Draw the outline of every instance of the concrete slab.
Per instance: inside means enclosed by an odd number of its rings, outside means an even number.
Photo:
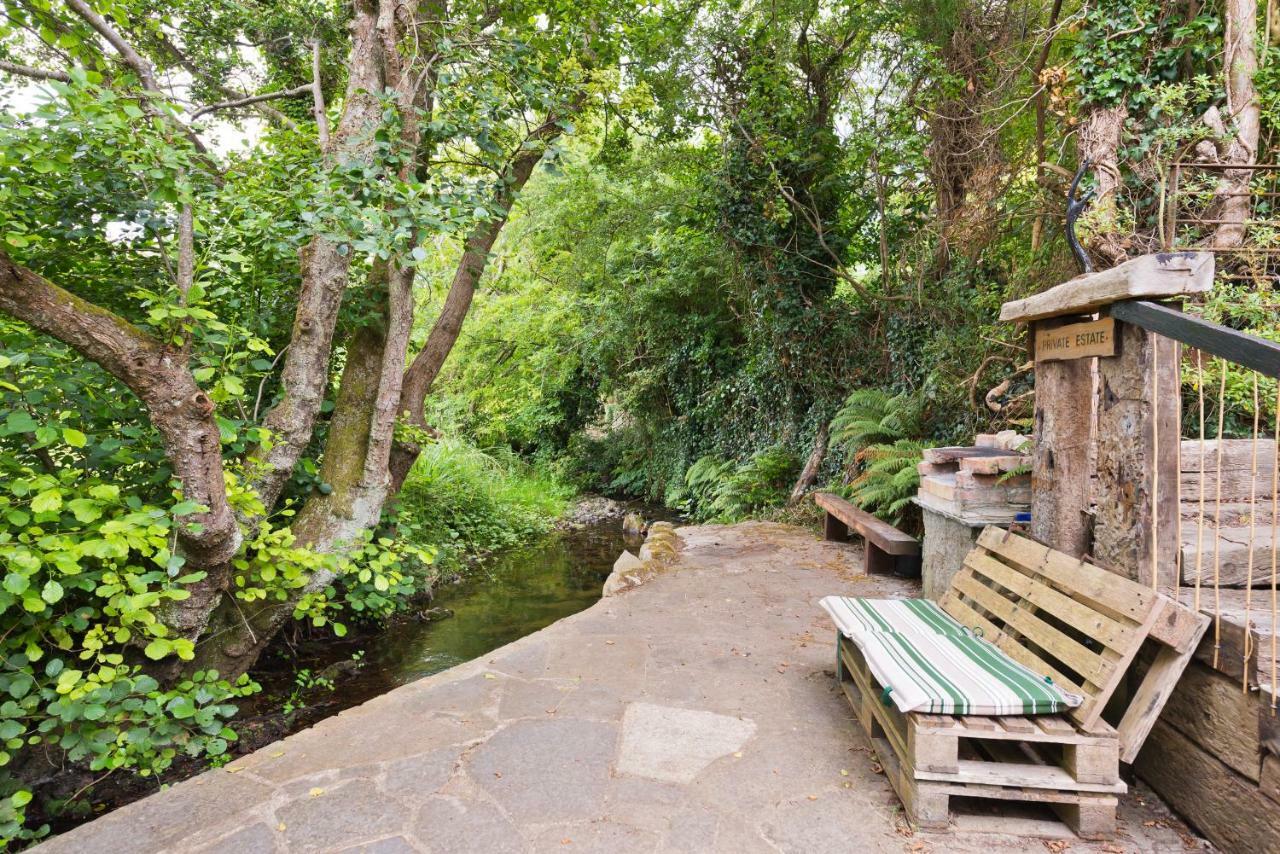
[[[755,732],[756,726],[753,720],[735,718],[710,712],[643,703],[633,703],[627,707],[622,720],[622,739],[616,768],[621,773],[684,784],[690,783],[711,763],[740,749]]]

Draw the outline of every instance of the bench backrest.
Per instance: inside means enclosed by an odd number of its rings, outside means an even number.
[[[1024,537],[991,526],[984,530],[940,603],[944,610],[963,625],[973,628],[1016,661],[1052,679],[1067,690],[1086,696],[1085,702],[1070,715],[1084,727],[1094,727],[1152,627],[1166,599],[1152,589]]]

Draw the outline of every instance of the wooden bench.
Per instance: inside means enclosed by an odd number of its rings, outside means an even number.
[[[825,511],[824,536],[829,541],[848,542],[851,529],[863,539],[865,562],[864,568],[867,573],[891,571],[901,575],[918,575],[921,567],[921,549],[919,541],[872,515],[858,508],[848,501],[832,493],[818,492],[814,495],[816,503]]]
[[[1105,838],[1114,833],[1117,796],[1127,790],[1119,775],[1119,761],[1132,762],[1206,630],[1209,619],[1147,587],[1023,537],[988,526],[940,602],[941,609],[1017,661],[1086,699],[1082,705],[1066,714],[1033,716],[970,716],[906,714],[879,699],[886,695],[855,644],[837,632],[837,678],[914,825],[928,829],[947,829],[956,797],[1046,803],[1082,838]],[[1155,647],[1153,660],[1124,703],[1102,718],[1145,642]]]

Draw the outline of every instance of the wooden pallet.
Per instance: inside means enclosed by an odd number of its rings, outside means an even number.
[[[882,688],[867,668],[854,644],[840,637],[838,669],[839,682],[911,822],[923,830],[945,830],[951,825],[955,798],[1012,801],[1047,805],[1080,837],[1090,839],[1108,839],[1115,831],[1117,796],[1127,790],[1119,778],[1118,739],[1109,726],[1091,734],[1062,716],[1004,717],[905,714],[879,701]]]
[[[1208,619],[1143,585],[999,528],[987,527],[940,602],[941,609],[1019,663],[1085,699],[1080,706],[1058,716],[950,716],[907,714],[878,701],[883,689],[870,672],[857,646],[838,635],[838,677],[887,770],[913,821],[924,827],[945,827],[950,798],[975,797],[1047,803],[1082,837],[1103,838],[1114,830],[1116,795],[1126,790],[1119,778],[1119,761],[1132,762],[1208,626]],[[1103,717],[1145,643],[1155,645],[1153,662],[1137,683],[1114,728]]]

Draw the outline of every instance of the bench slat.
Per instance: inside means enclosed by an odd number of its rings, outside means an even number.
[[[1112,669],[1107,662],[1062,632],[983,584],[966,567],[953,580],[953,588],[1005,622],[1006,627],[1017,631],[1026,639],[1089,681],[1085,693],[1094,694],[1097,686],[1105,685]],[[1095,691],[1087,690],[1091,685]]]
[[[920,551],[919,541],[876,517],[856,507],[844,499],[831,493],[818,492],[814,494],[814,501],[826,511],[855,530],[861,536],[874,542],[885,552],[892,555],[918,555]]]
[[[1062,687],[1073,693],[1087,694],[1074,680],[1069,678],[1016,641],[962,600],[953,590],[949,590],[944,596],[940,604],[944,611],[966,626],[981,629],[985,640],[991,643],[1011,658],[1036,672],[1049,676]],[[1087,699],[1084,706],[1092,705]]]
[[[1021,597],[1114,650],[1123,652],[1131,646],[1135,638],[1135,632],[1130,622],[1115,620],[1084,604],[1076,601],[1019,570],[1002,563],[989,554],[980,554],[975,551],[966,558],[965,564],[978,574],[994,581],[1007,590]]]
[[[1049,580],[1072,598],[1087,603],[1110,616],[1142,624],[1158,603],[1158,592],[1082,560],[1076,559],[1028,539],[1007,533],[999,528],[989,525],[978,538],[978,545]]]

